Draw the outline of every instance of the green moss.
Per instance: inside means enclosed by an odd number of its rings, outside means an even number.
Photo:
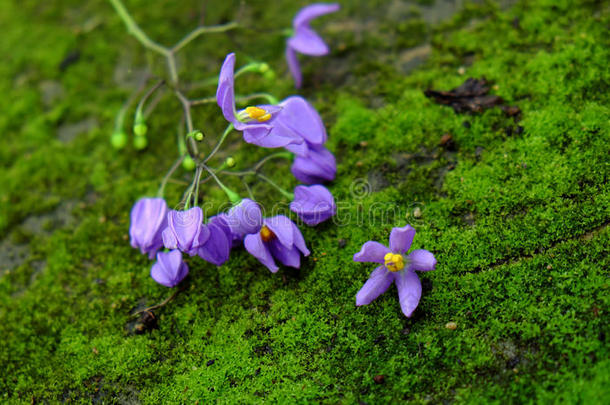
[[[608,6],[598,2],[525,0],[504,11],[491,2],[471,6],[438,27],[424,26],[410,5],[396,34],[390,28],[398,17],[389,2],[345,2],[340,13],[316,23],[334,50],[325,58],[302,58],[306,85],[302,93],[318,107],[330,132],[329,146],[337,155],[340,173],[331,188],[341,208],[336,222],[302,230],[312,253],[299,271],[284,269],[274,276],[243,251],[236,251],[228,264],[217,269],[197,259],[187,259],[191,270],[183,292],[168,306],[156,312],[159,328],[142,335],[130,334],[130,310],[162,301],[171,293],[149,279],[150,261],[128,245],[129,208],[138,197],[156,192],[159,179],[173,162],[179,106],[168,96],[149,120],[148,149],[115,151],[110,144],[115,114],[134,87],[135,73],[145,66],[162,73],[163,61],[139,48],[107,4],[64,0],[56,2],[6,2],[0,15],[0,50],[10,58],[0,66],[0,134],[0,258],[16,246],[27,246],[29,256],[17,264],[0,263],[0,397],[3,402],[229,402],[444,402],[563,402],[604,403],[608,401],[608,346],[610,207],[608,144],[610,140]],[[255,56],[269,62],[279,76],[271,81],[253,76],[239,78],[240,93],[271,88],[283,97],[294,92],[282,60],[284,40],[274,28],[289,26],[293,14],[304,2],[242,6],[244,28],[230,36],[212,35],[184,50],[179,59],[188,81],[214,77],[227,50],[238,50],[238,65]],[[373,267],[350,260],[365,240],[386,241],[391,228],[407,222],[418,228],[414,247],[432,250],[438,258],[437,271],[421,275],[425,294],[412,320],[401,315],[394,287],[367,307],[355,307],[354,297]],[[496,108],[477,115],[461,115],[424,97],[424,89],[451,89],[470,77],[484,76],[494,84],[492,92],[523,111],[519,123]],[[175,41],[199,21],[200,2],[127,2],[150,35],[164,43]],[[433,49],[425,66],[407,75],[395,58],[430,35]],[[195,122],[213,140],[225,125],[214,106],[196,110]],[[241,168],[261,157],[264,151],[239,144],[235,135],[225,155],[233,155]],[[206,23],[229,20],[235,17],[237,0],[206,7]],[[92,118],[98,123],[66,143],[57,136],[62,127]],[[165,193],[171,207],[178,202],[184,186],[170,183]],[[269,187],[253,185],[265,205],[279,199]],[[216,209],[223,204],[223,193],[211,188],[204,196]],[[78,50],[78,61],[60,70],[61,61]],[[451,134],[455,149],[440,146],[442,135]],[[297,184],[287,175],[277,181],[288,189]],[[265,27],[273,32],[251,36],[253,27]],[[286,163],[277,161],[268,171],[287,170]],[[188,182],[190,173],[180,169],[177,178]],[[454,331],[444,327],[450,320],[458,325]],[[386,376],[382,385],[374,382],[375,375]],[[241,191],[239,182],[227,181],[230,186]]]

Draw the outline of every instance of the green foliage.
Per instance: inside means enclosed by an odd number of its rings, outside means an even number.
[[[387,22],[398,17],[385,2],[345,2],[342,12],[316,23],[334,50],[327,58],[302,58],[306,85],[303,93],[322,113],[339,166],[338,178],[330,187],[340,206],[338,222],[302,229],[312,254],[299,271],[284,269],[273,275],[243,251],[235,251],[229,263],[218,269],[192,258],[185,291],[157,313],[159,328],[142,335],[132,335],[130,310],[163,301],[171,292],[149,279],[150,261],[128,245],[129,208],[138,197],[154,193],[163,174],[173,163],[180,109],[168,95],[147,122],[147,150],[136,151],[131,134],[122,151],[111,146],[114,118],[146,65],[160,75],[164,61],[141,49],[106,3],[63,0],[52,2],[5,2],[0,18],[0,49],[8,59],[0,65],[0,204],[0,352],[0,400],[4,402],[133,402],[156,403],[347,402],[531,402],[608,403],[610,369],[608,348],[610,205],[608,146],[610,139],[608,6],[601,2],[536,0],[522,2],[503,12],[493,4],[471,5],[446,23],[430,28],[409,5],[396,38]],[[226,51],[237,50],[239,66],[256,57],[267,62],[278,75],[273,81],[252,73],[238,80],[238,92],[272,90],[284,98],[293,92],[283,61],[283,39],[279,33],[303,3],[287,2],[244,5],[241,14],[246,27],[231,35],[211,35],[180,52],[186,80],[199,81],[215,76]],[[367,239],[386,241],[391,228],[409,222],[419,230],[413,247],[431,249],[438,258],[438,270],[422,275],[425,294],[412,320],[401,315],[394,287],[367,307],[355,307],[355,295],[374,266],[352,262],[351,257]],[[199,23],[200,1],[181,2],[132,0],[126,4],[151,37],[169,45]],[[494,84],[492,92],[523,111],[518,123],[495,108],[478,115],[461,115],[424,97],[425,88],[449,90],[470,77],[484,76]],[[433,50],[426,65],[407,75],[391,58],[430,36]],[[205,135],[202,145],[222,134],[223,121],[214,105],[195,110],[194,121]],[[236,134],[232,145],[215,165],[232,155],[239,170],[262,156],[260,149],[241,145]],[[205,19],[208,24],[234,19],[237,1],[206,7]],[[171,207],[178,202],[184,185],[168,184],[165,194]],[[209,189],[204,198],[218,208],[225,201],[222,191]],[[272,190],[256,184],[265,204],[278,200]],[[442,135],[451,134],[455,148],[440,146]],[[278,180],[287,189],[297,184],[287,175]],[[193,173],[180,168],[177,178],[188,182]],[[279,160],[269,171],[289,169]],[[28,251],[23,261],[15,257],[20,248]],[[444,327],[450,321],[457,324],[455,331]],[[242,191],[239,181],[227,186]]]

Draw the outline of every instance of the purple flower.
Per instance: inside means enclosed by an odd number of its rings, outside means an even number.
[[[208,222],[207,227],[210,233],[210,237],[198,249],[198,255],[203,259],[218,266],[224,264],[229,258],[232,242],[233,235],[224,217],[222,216],[213,216]]]
[[[143,254],[148,253],[150,259],[154,259],[157,250],[164,246],[161,234],[167,225],[167,205],[163,198],[142,198],[135,203],[130,214],[130,231],[129,229],[131,247],[139,248]]]
[[[362,246],[361,251],[354,255],[353,260],[357,262],[373,262],[382,264],[372,272],[367,281],[356,295],[356,306],[367,305],[387,290],[394,280],[397,287],[401,309],[405,316],[410,317],[416,308],[421,297],[422,289],[420,281],[414,270],[425,271],[435,270],[436,260],[432,253],[424,249],[415,250],[406,256],[406,252],[410,249],[416,230],[409,225],[401,228],[393,228],[390,237],[390,248],[373,241],[368,241]]]
[[[294,193],[295,198],[290,204],[290,209],[297,214],[307,225],[312,226],[316,225],[324,221],[333,216],[336,212],[336,206],[332,194],[324,187],[320,185],[305,186],[301,185],[295,188]]]
[[[173,250],[169,252],[161,252],[157,253],[157,261],[153,265],[150,273],[152,278],[158,283],[167,287],[174,287],[180,283],[189,273],[188,266],[183,262],[182,253],[178,250]]]
[[[271,131],[276,124],[276,120],[283,108],[279,106],[267,105],[251,106],[236,112],[235,103],[234,77],[235,53],[230,53],[226,58],[222,66],[220,73],[216,97],[217,103],[221,109],[225,119],[233,124],[236,129],[243,132],[243,137],[246,142],[269,148],[283,147],[292,143],[302,143],[303,139],[292,131],[287,130]]]
[[[334,180],[336,173],[336,163],[334,155],[327,149],[322,146],[318,148],[310,148],[305,156],[296,156],[292,166],[291,170],[296,179],[305,184],[316,184]]]
[[[298,227],[287,217],[282,215],[279,215],[274,217],[266,218],[262,227],[259,232],[247,235],[244,240],[244,245],[247,251],[255,257],[273,273],[277,272],[278,268],[275,262],[274,258],[278,260],[285,265],[296,268],[300,268],[300,258],[301,254],[307,257],[310,253],[306,246],[304,239]]]
[[[311,20],[320,16],[338,11],[340,7],[338,3],[328,4],[319,3],[306,6],[298,12],[293,21],[294,35],[287,40],[286,56],[289,69],[295,81],[295,87],[300,88],[302,81],[302,76],[296,53],[300,53],[313,56],[319,56],[326,55],[329,51],[328,47],[316,32],[312,30],[309,24]]]
[[[210,235],[210,231],[202,224],[203,213],[200,207],[194,207],[185,211],[178,211],[172,210],[167,215],[167,219],[168,225],[162,234],[164,246],[169,249],[177,249],[192,256],[197,255],[197,248],[202,244],[206,242]]]
[[[230,209],[227,214],[223,217],[227,224],[232,234],[242,239],[247,234],[251,234],[259,231],[263,224],[263,219],[260,207],[258,204],[250,199],[244,198],[241,202]]]

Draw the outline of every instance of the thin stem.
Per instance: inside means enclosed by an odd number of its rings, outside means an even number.
[[[203,34],[209,33],[213,33],[224,32],[238,27],[238,24],[235,22],[225,24],[208,26],[201,26],[197,28],[188,34],[175,45],[172,47],[171,51],[175,53],[199,36]]]
[[[142,114],[143,107],[148,98],[166,82],[163,80],[159,80],[159,81],[147,91],[141,99],[137,106],[135,115],[136,117],[136,122],[138,117],[143,117],[143,112]]]
[[[227,126],[227,127],[219,140],[212,151],[210,153],[204,160],[203,163],[205,163],[215,155],[228,135],[234,128],[234,127],[232,123]]]
[[[183,93],[179,90],[175,88],[175,93],[177,97],[183,106],[184,116],[186,122],[187,130],[187,134],[192,132],[194,130],[190,108],[190,102]],[[189,145],[190,146],[189,153],[193,159],[197,159],[198,151],[197,143],[192,137],[188,137]]]
[[[184,288],[182,287],[178,289],[176,289],[176,290],[173,294],[160,303],[157,304],[138,311],[132,314],[132,316],[135,316],[145,312],[152,311],[152,310],[160,308],[166,305],[174,299]]]
[[[283,158],[290,159],[292,158],[292,154],[288,152],[276,152],[278,153],[271,154],[262,159],[254,166],[252,170],[256,172],[266,163],[271,160],[277,158]]]
[[[212,169],[211,169],[203,163],[200,165],[207,170],[210,175],[216,182],[219,186],[227,195],[232,203],[236,203],[241,199],[238,194],[231,190],[223,184],[220,180],[216,175]]]
[[[115,9],[120,18],[122,19],[126,26],[129,33],[133,35],[143,46],[167,57],[170,51],[169,49],[151,40],[141,29],[133,19],[121,1],[122,0],[109,0]]]
[[[250,187],[244,177],[240,177],[240,179],[246,190],[251,200],[256,201],[256,200],[252,191]]]
[[[189,102],[191,106],[195,106],[209,103],[213,103],[216,102],[216,97],[205,97],[207,98],[193,99],[189,101]]]
[[[236,96],[236,102],[248,101],[249,100],[258,98],[262,98],[268,101],[269,103],[274,105],[279,103],[278,99],[272,95],[267,93],[255,93],[245,96]]]
[[[199,188],[202,171],[202,170],[199,166],[196,171],[195,177],[194,182],[195,180],[195,189],[194,202],[194,206],[197,206],[198,204]]]
[[[257,176],[275,188],[284,196],[290,200],[294,200],[294,195],[281,187],[274,182],[272,180],[260,173],[255,173]]]
[[[160,186],[157,194],[159,197],[163,197],[164,191],[164,189],[167,183],[173,174],[182,162],[184,159],[185,155],[182,155],[176,160],[164,177]]]

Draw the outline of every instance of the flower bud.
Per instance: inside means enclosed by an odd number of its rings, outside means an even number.
[[[234,167],[236,163],[234,158],[230,156],[231,157],[227,157],[225,162],[226,166],[230,168]]]
[[[190,157],[192,156],[186,156],[183,161],[182,164],[183,168],[188,171],[191,171],[195,169],[196,165],[195,161]]]
[[[135,135],[138,136],[142,136],[146,135],[147,131],[147,127],[145,123],[143,122],[138,122],[134,125],[133,130]]]
[[[111,144],[116,150],[122,149],[126,146],[127,140],[127,135],[122,131],[117,131],[112,134],[111,139]]]
[[[142,150],[145,149],[148,143],[147,138],[144,136],[135,136],[133,142],[134,148],[138,150]]]

